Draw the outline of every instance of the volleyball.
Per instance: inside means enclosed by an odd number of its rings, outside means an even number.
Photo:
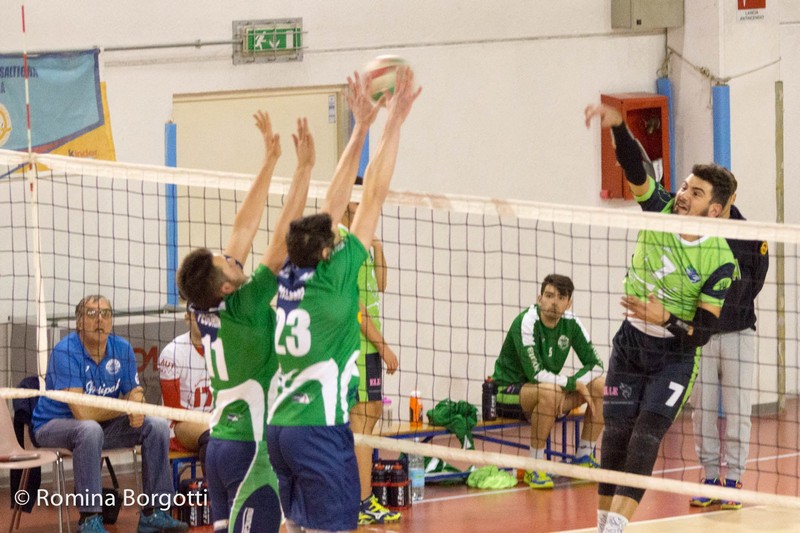
[[[373,100],[378,101],[386,92],[393,94],[395,86],[396,71],[398,67],[404,66],[408,64],[403,58],[393,55],[382,55],[373,59],[365,66],[364,71],[365,75],[370,79],[369,91]]]

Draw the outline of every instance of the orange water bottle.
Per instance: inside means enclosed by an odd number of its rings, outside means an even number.
[[[422,425],[423,417],[423,410],[420,391],[413,390],[410,395],[409,407],[410,411],[410,425],[413,427],[418,427]]]

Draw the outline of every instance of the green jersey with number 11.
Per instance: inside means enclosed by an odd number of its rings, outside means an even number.
[[[357,279],[359,268],[367,256],[366,250],[356,236],[348,235],[335,246],[328,260],[322,261],[314,268],[299,268],[288,262],[278,275],[277,324],[274,347],[279,363],[279,368],[270,391],[276,396],[269,414],[268,424],[279,426],[330,426],[348,423],[350,410],[357,400],[358,373],[356,361],[360,351],[359,302]]]
[[[276,277],[265,265],[259,265],[245,284],[225,298],[218,308],[206,311],[193,309],[201,334],[214,402],[214,408],[210,424],[212,437],[219,439],[253,442],[261,442],[265,437],[268,388],[277,369],[277,362],[272,351],[273,347],[272,339],[275,326],[275,313],[269,304],[277,291]]]

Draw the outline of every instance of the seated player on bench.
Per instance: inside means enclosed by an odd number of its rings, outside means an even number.
[[[535,459],[544,459],[546,442],[558,415],[586,404],[587,410],[578,450],[573,464],[594,468],[599,467],[594,455],[594,446],[603,426],[602,408],[604,380],[603,367],[585,329],[577,317],[570,310],[574,285],[570,278],[562,275],[550,274],[544,280],[536,303],[518,315],[510,327],[494,369],[493,378],[498,388],[498,415],[503,416],[530,419],[532,428],[530,454]],[[527,471],[523,480],[533,489],[548,489],[553,487],[552,477],[546,471]],[[560,375],[572,347],[583,365],[573,376]]]
[[[206,412],[212,412],[212,397],[201,333],[193,312],[187,308],[184,318],[189,327],[189,331],[176,337],[162,350],[158,362],[163,403],[169,407]],[[210,432],[208,424],[184,421],[178,421],[171,424],[172,433],[170,443],[170,450],[180,452],[197,452],[201,463],[205,463],[205,450],[209,440]]]

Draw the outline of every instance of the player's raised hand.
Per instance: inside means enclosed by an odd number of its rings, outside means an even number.
[[[268,113],[260,110],[252,116],[256,119],[256,125],[263,137],[265,153],[265,160],[268,159],[277,160],[281,154],[280,140],[279,135],[273,132],[271,121]]]
[[[386,106],[391,117],[404,121],[408,115],[416,99],[422,91],[422,87],[416,87],[414,80],[414,74],[412,69],[407,66],[402,66],[397,69],[396,75],[395,90],[393,95],[385,95],[382,99],[387,98]]]
[[[362,76],[356,71],[352,77],[347,78],[348,87],[347,94],[347,101],[354,118],[355,122],[368,126],[372,124],[385,100],[383,97],[375,104],[369,94],[369,85],[370,81],[367,76]]]
[[[621,125],[623,121],[622,117],[619,111],[605,104],[591,104],[586,107],[584,112],[585,118],[585,124],[587,128],[590,127],[591,122],[595,117],[599,117],[602,128],[608,128]]]
[[[312,168],[315,163],[315,149],[314,140],[307,123],[307,119],[305,117],[297,119],[297,133],[292,135],[293,140],[297,156],[297,163],[298,167],[305,167]]]

